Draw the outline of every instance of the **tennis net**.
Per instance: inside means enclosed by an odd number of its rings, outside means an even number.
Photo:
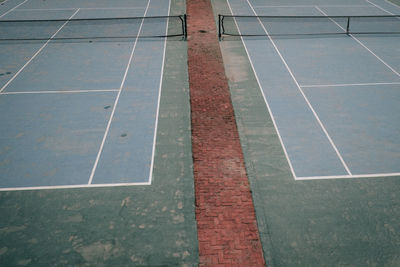
[[[83,19],[66,19],[44,20],[0,20],[0,41],[33,40],[50,40],[87,39],[119,39],[142,38],[173,37],[181,37],[186,40],[187,32],[186,14],[177,16],[164,16],[142,17],[97,18]]]
[[[219,19],[219,37],[226,36],[274,36],[297,35],[318,35],[341,34],[393,34],[400,33],[400,15],[364,16],[262,16],[218,15]]]

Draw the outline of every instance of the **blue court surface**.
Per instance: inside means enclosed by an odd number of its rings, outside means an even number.
[[[323,36],[313,35],[305,36],[273,36],[268,33],[276,30],[285,32],[285,24],[256,21],[252,22],[235,20],[239,32],[264,32],[266,37],[241,37],[267,107],[270,113],[292,173],[296,180],[396,176],[400,174],[400,34],[346,34]],[[280,1],[246,0],[229,0],[228,4],[232,15],[267,16],[329,16],[400,15],[400,8],[389,2],[382,0],[373,0],[303,1],[298,6],[292,1]],[[323,32],[328,28],[346,32],[345,24],[333,18],[323,25],[315,23],[312,30]],[[290,27],[300,31],[309,24],[292,23]],[[374,20],[357,26],[374,30]]]
[[[0,191],[41,188],[62,188],[151,184],[152,171],[165,52],[166,38],[135,38],[120,40],[54,40],[73,34],[79,36],[96,35],[122,34],[126,31],[136,36],[158,30],[162,34],[166,34],[168,23],[166,19],[154,25],[144,20],[129,26],[119,25],[115,28],[75,24],[67,20],[99,18],[165,16],[169,14],[169,1],[160,0],[71,1],[9,0],[0,5],[0,20],[66,20],[45,23],[36,29],[17,25],[14,32],[0,27],[1,38],[19,38],[30,32],[34,36],[49,36],[44,41],[0,41]]]

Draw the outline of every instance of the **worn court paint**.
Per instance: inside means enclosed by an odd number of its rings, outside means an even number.
[[[133,60],[122,88],[122,92],[100,160],[95,175],[93,179],[93,183],[150,182],[151,169],[152,165],[154,133],[157,121],[158,101],[160,90],[160,85],[163,66],[164,52],[164,39],[139,39],[134,51]],[[163,14],[168,14],[169,6],[169,1],[152,0],[147,12],[147,16],[155,16]],[[157,29],[162,33],[167,27],[166,21],[156,25],[144,22],[142,29],[142,34]]]
[[[89,176],[93,161],[111,110],[104,107],[112,105],[115,97],[115,92],[91,94],[86,93],[72,94],[42,94],[0,95],[0,120],[2,124],[2,129],[0,133],[0,187],[19,187],[40,186],[86,184]]]

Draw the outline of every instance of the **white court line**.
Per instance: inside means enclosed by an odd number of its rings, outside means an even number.
[[[258,19],[261,25],[261,26],[267,35],[273,45],[275,49],[282,61],[289,73],[299,90],[313,114],[318,123],[323,131],[332,147],[340,160],[346,171],[349,175],[353,175],[352,174],[346,163],[341,155],[339,151],[329,134],[313,107],[297,81],[297,80],[294,75],[283,56],[280,52],[278,48],[265,27],[260,20],[261,19]],[[257,14],[249,2],[249,0],[246,0],[255,15],[257,16]]]
[[[26,12],[41,11],[64,11],[75,10],[78,8],[53,8],[39,9],[41,8],[33,9],[26,9],[20,8],[22,9],[18,9],[14,11],[22,12]]]
[[[104,145],[110,129],[111,123],[115,113],[124,84],[131,64],[135,50],[139,36],[141,32],[144,21],[143,19],[138,30],[138,35],[135,40],[130,56],[128,62],[122,81],[116,98],[114,104],[113,109],[104,134],[98,153],[93,167],[89,179],[88,184],[90,185],[92,182],[101,154],[103,150]],[[147,6],[144,13],[144,17],[146,16],[150,3],[151,0],[149,0],[147,4]]]
[[[22,5],[29,0],[26,0],[24,1],[13,8],[4,13],[5,14],[0,15],[0,19],[1,18],[9,13],[13,11],[17,8]]]
[[[70,90],[50,91],[27,91],[7,92],[1,92],[0,95],[8,95],[27,94],[61,94],[80,93],[89,93],[108,92],[117,92],[120,90],[118,89],[96,89],[92,90]]]
[[[97,188],[116,187],[131,186],[150,185],[150,183],[146,182],[140,182],[136,183],[127,183],[107,184],[92,184],[88,185],[88,184],[75,185],[71,185],[51,186],[42,186],[22,187],[21,187],[0,188],[0,192],[3,191],[17,191],[34,190],[38,190],[61,189],[65,189],[86,188]]]
[[[9,81],[0,89],[0,93],[15,79],[30,62],[41,52],[54,37],[69,21],[69,20],[73,18],[75,14],[80,10],[78,8],[62,26],[51,36],[49,40],[47,40],[45,44],[27,61],[24,65]]]
[[[263,88],[259,79],[253,63],[245,43],[242,36],[241,35],[241,40],[245,49],[247,55],[249,59],[250,63],[251,66],[256,79],[266,105],[272,121],[277,133],[279,140],[284,152],[284,154],[288,163],[289,167],[294,178],[296,178],[296,175],[292,164],[290,159],[286,148],[281,135],[277,126],[277,124],[269,104],[263,90]],[[232,15],[234,15],[229,0],[227,0],[227,3],[229,8]],[[237,23],[236,19],[234,19],[236,27],[238,30],[240,36],[240,29]]]
[[[161,96],[162,84],[163,80],[164,66],[165,61],[166,45],[167,38],[165,36],[164,38],[164,47],[162,63],[160,81],[159,87],[159,91],[157,103],[156,117],[155,122],[155,126],[153,139],[153,143],[151,160],[149,178],[148,180],[150,185],[152,182],[153,170],[154,162],[155,152],[157,137],[157,130],[158,126],[159,112]],[[171,1],[172,0],[169,0],[168,16],[170,15]],[[168,30],[168,28],[169,20],[167,20],[166,27],[166,34]]]
[[[295,8],[308,7],[312,8],[316,5],[292,5],[288,6],[280,5],[263,5],[259,6],[253,6],[253,8]],[[354,7],[372,7],[369,5],[320,5],[318,6],[325,7],[337,7],[341,8]]]
[[[132,10],[137,9],[142,10],[146,8],[145,6],[141,7],[89,7],[83,8],[81,9],[90,10],[113,10],[130,9],[134,9]]]
[[[314,180],[333,179],[343,179],[362,178],[374,178],[387,177],[391,177],[400,176],[400,173],[379,173],[375,174],[371,174],[353,175],[347,175],[327,176],[320,176],[300,177],[296,177],[295,180]]]
[[[400,82],[380,82],[376,83],[362,83],[344,84],[332,84],[326,85],[328,84],[322,85],[300,85],[300,87],[305,88],[325,87],[338,87],[357,86],[364,86],[383,85],[399,85],[400,83]]]
[[[364,44],[352,34],[349,34],[350,38],[351,37],[368,51],[380,61],[394,73],[398,76],[400,77],[400,74],[387,63],[377,55]],[[339,24],[334,20],[332,18],[328,18],[345,32],[346,32],[346,29],[345,29]],[[323,14],[323,15],[328,17],[328,15],[317,6],[315,6],[316,9]],[[365,0],[367,1],[369,0]]]
[[[80,10],[128,10],[126,9],[139,10],[146,8],[144,7],[103,7],[105,8],[99,7],[81,7]],[[50,8],[42,9],[38,8],[34,8],[32,9],[19,9],[14,11],[18,11],[57,11],[70,10],[74,10],[78,8]]]

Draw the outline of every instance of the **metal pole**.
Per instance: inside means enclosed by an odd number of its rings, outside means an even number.
[[[350,33],[350,29],[349,31],[350,27],[350,17],[351,16],[347,17],[347,21],[346,34],[349,35]]]
[[[222,15],[218,14],[218,35],[220,42],[221,40],[221,35],[222,37],[221,30],[221,16]]]
[[[187,40],[187,16],[188,15],[184,14],[184,29],[185,27],[184,34],[184,40]]]

